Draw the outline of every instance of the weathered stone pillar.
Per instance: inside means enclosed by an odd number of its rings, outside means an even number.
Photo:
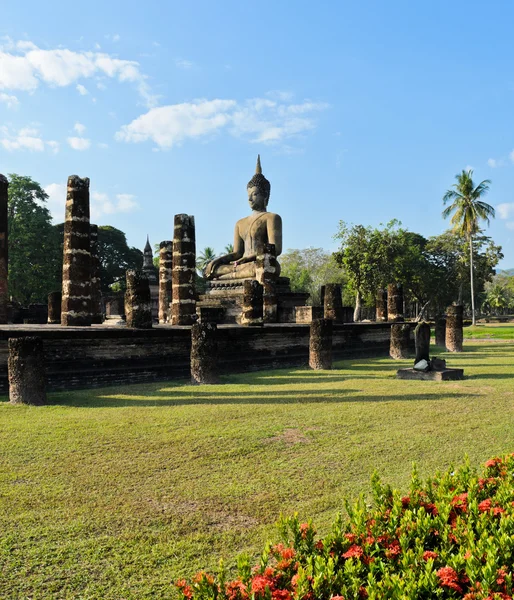
[[[429,355],[430,345],[430,325],[425,322],[419,322],[414,331],[415,347],[415,364],[423,359],[428,362],[430,359]]]
[[[172,325],[192,325],[196,320],[196,300],[195,283],[196,261],[195,228],[194,216],[183,214],[177,214],[174,219],[174,232],[172,266]]]
[[[342,296],[342,288],[340,284],[330,283],[324,285],[323,301],[324,303],[324,319],[330,319],[336,323],[343,323]]]
[[[463,348],[463,305],[452,305],[447,308],[445,345],[448,352],[462,352]]]
[[[265,323],[273,323],[277,322],[277,295],[276,288],[277,270],[276,250],[274,244],[266,244],[258,250],[256,257],[256,280],[263,285],[263,318]]]
[[[91,326],[91,276],[89,186],[89,178],[83,178],[73,175],[68,178],[64,232],[62,300],[61,325],[66,326]]]
[[[126,270],[126,277],[125,310],[127,326],[140,329],[148,329],[152,328],[152,320],[151,297],[148,278],[140,271],[132,270]]]
[[[408,358],[409,354],[410,328],[408,324],[401,323],[391,324],[390,354],[391,357],[395,359],[401,359]]]
[[[435,319],[435,342],[436,346],[440,346],[444,347],[446,342],[446,319],[440,316]]]
[[[11,403],[18,404],[45,405],[46,401],[46,378],[43,343],[41,338],[34,336],[14,338],[8,338],[8,364],[9,398]]]
[[[263,326],[263,287],[257,280],[245,280],[243,286],[243,300],[241,320],[241,325],[254,326]]]
[[[388,318],[388,301],[387,290],[383,289],[379,289],[376,296],[376,322],[387,322]]]
[[[159,300],[158,319],[161,324],[171,322],[171,316],[169,313],[169,309],[172,298],[172,271],[173,241],[163,241],[160,243],[159,262]]]
[[[191,332],[191,353],[190,357],[191,369],[191,382],[194,384],[214,384],[219,383],[218,367],[217,324],[208,322],[206,323],[196,323],[192,325]]]
[[[48,324],[61,324],[61,312],[62,294],[59,290],[48,294],[48,318],[47,320]]]
[[[317,319],[312,321],[310,328],[309,357],[309,368],[318,370],[323,369],[332,369],[332,350],[333,328],[333,319]]]
[[[7,179],[4,175],[0,174],[0,323],[5,324],[8,320],[8,302],[9,298],[8,289],[8,189],[9,183]]]
[[[404,320],[403,297],[403,288],[400,284],[388,284],[387,291],[387,303],[388,321],[399,322]]]
[[[102,324],[103,320],[103,308],[101,286],[99,250],[98,249],[98,226],[91,224],[90,229],[91,259],[91,304],[92,324]]]

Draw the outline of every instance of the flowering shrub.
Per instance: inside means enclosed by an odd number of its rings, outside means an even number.
[[[349,520],[338,517],[326,537],[318,540],[312,523],[300,523],[296,516],[280,520],[279,527],[282,541],[274,545],[268,543],[257,566],[251,567],[248,557],[239,557],[237,577],[229,580],[222,567],[216,577],[200,572],[189,584],[184,580],[175,582],[182,599],[207,600],[296,600],[402,599],[463,598],[467,600],[508,600],[513,598],[514,522],[514,455],[486,461],[484,477],[479,477],[467,464],[457,471],[437,476],[422,484],[414,470],[409,495],[402,497],[374,475],[372,481],[374,508],[369,509],[362,498],[353,506],[347,506]]]

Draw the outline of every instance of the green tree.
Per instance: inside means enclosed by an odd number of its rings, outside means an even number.
[[[233,253],[234,251],[234,247],[232,243],[230,243],[225,246],[224,251],[227,254]]]
[[[216,253],[212,247],[205,247],[202,251],[197,257],[196,262],[196,268],[202,275],[204,270],[208,264],[210,262],[216,258]]]
[[[24,305],[36,302],[46,303],[48,293],[60,289],[62,265],[62,252],[57,232],[51,221],[51,216],[46,204],[48,196],[39,183],[27,176],[11,174],[7,177],[10,181],[8,198],[9,292],[12,299]]]
[[[485,221],[489,224],[490,218],[494,218],[495,214],[494,208],[480,199],[489,191],[490,180],[484,180],[476,186],[472,178],[473,173],[471,169],[456,175],[457,183],[453,184],[453,189],[448,189],[443,198],[443,204],[452,203],[443,210],[443,218],[447,218],[452,215],[450,221],[455,232],[465,235],[469,243],[470,263],[470,280],[472,323],[476,324],[474,285],[473,246],[473,237],[479,230],[479,221]]]

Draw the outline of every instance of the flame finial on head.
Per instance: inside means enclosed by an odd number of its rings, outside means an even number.
[[[262,173],[262,169],[260,159],[260,154],[257,158],[256,170],[254,175],[247,185],[247,189],[256,186],[269,200],[270,190],[270,183]]]
[[[260,154],[258,154],[257,160],[255,173],[257,174],[261,174],[262,176],[262,169],[260,161]]]

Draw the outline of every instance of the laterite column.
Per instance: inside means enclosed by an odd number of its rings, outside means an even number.
[[[332,368],[332,351],[333,329],[333,320],[329,319],[316,319],[312,321],[310,328],[309,355],[309,365],[311,369],[320,370],[327,370]]]
[[[196,320],[196,302],[195,283],[196,263],[195,228],[194,216],[183,214],[177,214],[174,219],[174,232],[172,266],[172,298],[171,311],[172,325],[192,325]]]
[[[8,302],[9,298],[8,291],[8,189],[9,183],[7,179],[4,175],[0,174],[0,324],[6,324],[8,320]]]
[[[48,294],[48,315],[47,324],[61,324],[61,314],[62,294],[59,290]]]
[[[383,289],[379,289],[376,296],[376,322],[387,322],[388,318],[387,302],[388,302],[387,290]]]
[[[408,324],[401,323],[391,324],[390,353],[391,358],[396,359],[403,359],[408,358],[409,354],[410,328]]]
[[[83,178],[73,175],[68,178],[64,232],[63,267],[62,296],[61,326],[91,326],[91,268],[90,237],[89,178]]]
[[[446,342],[446,319],[443,317],[437,317],[435,321],[435,342],[436,346],[440,346],[444,347]]]
[[[263,326],[263,287],[257,280],[245,280],[243,286],[243,300],[241,320],[241,325],[252,326]]]
[[[463,305],[452,305],[447,308],[445,345],[448,352],[462,352],[463,348]]]
[[[103,324],[103,311],[101,285],[100,270],[100,264],[98,244],[98,225],[90,225],[90,232],[91,256],[91,302],[92,324]]]
[[[152,316],[151,297],[148,278],[140,271],[132,270],[126,270],[126,277],[125,310],[127,326],[140,329],[148,329],[152,328]]]
[[[276,250],[274,244],[265,244],[264,247],[259,249],[256,256],[256,280],[263,285],[263,317],[264,323],[277,323],[277,291],[276,293],[277,267]]]
[[[163,241],[160,243],[159,260],[159,298],[158,319],[161,324],[171,322],[169,311],[172,298],[172,257],[173,241]]]
[[[342,288],[340,284],[330,283],[324,285],[324,319],[330,319],[336,323],[343,323],[342,296]]]
[[[430,359],[429,355],[430,343],[430,325],[425,322],[420,322],[416,327],[414,331],[415,347],[415,364],[424,359],[428,362]]]
[[[387,290],[387,312],[388,321],[399,322],[404,320],[403,301],[403,287],[398,284],[389,284]]]
[[[216,323],[196,323],[192,325],[191,332],[191,353],[190,357],[191,375],[191,382],[194,384],[215,384],[219,382],[217,365],[218,364],[217,327]]]
[[[12,404],[44,405],[46,401],[46,379],[43,344],[42,339],[35,336],[15,338],[8,338],[8,365],[9,399]]]

